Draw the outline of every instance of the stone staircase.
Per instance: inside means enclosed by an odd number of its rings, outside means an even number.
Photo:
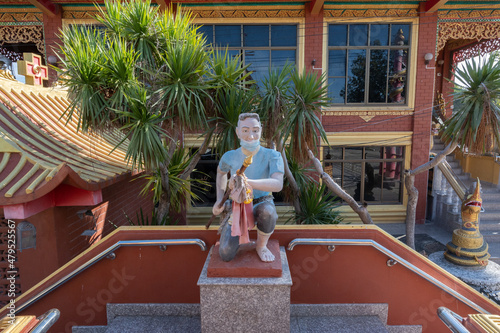
[[[485,182],[481,182],[482,189],[481,194],[483,201],[484,212],[480,213],[480,231],[484,238],[490,245],[499,244],[500,242],[500,190],[497,185]],[[459,179],[469,188],[473,185],[476,180],[470,177],[470,174],[464,173],[458,161],[457,162],[451,153],[446,159]],[[431,151],[437,153],[443,149],[444,149],[444,144],[435,136],[433,148]]]
[[[388,304],[323,304],[307,305],[290,305],[290,332],[295,333],[307,332],[311,333],[320,332],[359,333],[363,332],[378,333],[416,333],[422,331],[420,326],[387,326]],[[107,304],[107,326],[74,326],[72,333],[118,333],[141,332],[156,333],[185,332],[192,333],[201,331],[200,304]],[[265,327],[259,332],[266,332]]]

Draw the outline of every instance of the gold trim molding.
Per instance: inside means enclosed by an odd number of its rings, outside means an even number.
[[[41,54],[45,54],[45,49],[43,35],[43,26],[39,25],[35,26],[26,25],[26,26],[10,26],[0,26],[0,45],[3,45],[5,43],[35,43],[38,50]]]
[[[40,12],[4,12],[0,14],[0,22],[43,22],[43,14]]]
[[[438,18],[442,19],[463,18],[476,18],[480,19],[496,17],[500,17],[500,10],[496,9],[489,10],[447,10],[449,11],[442,10],[438,11]]]
[[[444,49],[447,41],[453,39],[474,39],[478,41],[484,39],[493,39],[500,38],[500,22],[493,22],[439,22],[438,30],[437,53]]]
[[[190,10],[195,18],[289,18],[304,17],[304,10],[290,10],[285,10]]]
[[[408,115],[413,115],[415,111],[323,111],[322,114],[324,116],[358,116],[366,122],[368,122],[376,116],[397,115],[399,116]]]
[[[337,9],[333,10],[324,10],[324,17],[372,17],[370,18],[377,17],[418,17],[418,11],[415,9],[362,9],[358,10],[344,9]]]
[[[99,13],[97,10],[85,10],[83,11],[64,11],[62,15],[63,20],[64,19],[95,19],[96,15],[97,17]]]

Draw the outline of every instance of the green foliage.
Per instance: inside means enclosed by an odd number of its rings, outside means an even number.
[[[298,163],[293,157],[288,157],[288,165],[291,173],[299,189],[304,188],[308,186],[308,184],[313,183],[317,185],[317,181],[316,181],[313,176],[316,170],[312,167],[302,163]],[[293,201],[293,192],[291,191],[290,180],[285,176],[283,189],[282,191],[286,201],[291,202]],[[289,147],[287,145],[286,150],[287,157],[291,155],[290,154]]]
[[[253,112],[253,102],[255,98],[255,93],[251,90],[249,91],[236,88],[231,88],[227,89],[222,89],[219,95],[218,102],[216,107],[218,118],[217,117],[218,130],[215,136],[215,150],[221,155],[230,150],[236,149],[240,146],[238,138],[235,131],[237,126],[239,115],[246,112]]]
[[[479,63],[472,60],[466,61],[463,69],[455,67],[455,84],[453,98],[459,102],[460,107],[456,108],[453,115],[445,124],[442,134],[443,139],[447,142],[454,141],[459,142],[462,150],[466,150],[472,154],[479,154],[489,151],[493,148],[493,139],[499,146],[500,142],[499,131],[500,111],[499,107],[500,95],[500,64],[494,56],[489,58],[480,58]]]
[[[307,149],[311,149],[315,152],[320,143],[318,139],[318,133],[324,142],[328,142],[320,117],[321,107],[327,106],[328,102],[327,96],[326,73],[323,74],[319,79],[315,73],[306,73],[305,71],[301,74],[295,71],[291,75],[293,86],[291,101],[292,105],[285,116],[284,120],[281,124],[280,129],[284,143],[290,138],[290,148],[292,155],[299,163],[308,160]]]
[[[228,90],[237,88],[244,89],[243,84],[241,83],[252,84],[256,82],[247,80],[251,73],[247,70],[250,64],[243,66],[238,57],[232,57],[228,54],[227,50],[224,52],[213,50],[210,54],[210,63],[209,70],[207,74],[207,84],[216,89],[213,100],[218,101],[219,94],[223,94]]]
[[[181,176],[188,166],[194,155],[189,155],[187,150],[180,147],[178,147],[175,151],[170,160],[168,167],[168,186],[170,193],[170,202],[171,208],[178,212],[180,212],[182,205],[189,196],[193,202],[199,198],[193,191],[193,189],[203,190],[209,186],[207,182],[201,179],[187,178],[189,179],[182,179]],[[141,193],[145,196],[149,191],[153,191],[153,199],[156,203],[161,200],[165,186],[162,183],[162,179],[161,170],[158,168],[154,174],[141,176],[147,180],[147,182]]]
[[[153,209],[151,217],[151,220],[149,220],[149,217],[144,215],[142,208],[140,208],[140,212],[136,212],[136,220],[134,221],[124,212],[125,217],[128,222],[131,226],[161,226],[170,225],[172,224],[169,216],[165,215],[161,220],[156,212],[157,211]]]
[[[105,62],[106,57],[101,50],[101,46],[107,43],[107,37],[91,27],[76,27],[64,29],[61,36],[64,45],[61,49],[62,55],[60,59],[64,68],[62,79],[62,84],[68,87],[70,97],[72,102],[68,112],[69,117],[73,116],[77,108],[80,113],[79,117],[78,128],[86,131],[90,128],[104,128],[108,123],[107,108],[108,104],[105,97],[106,93],[106,83],[102,73],[102,68],[101,64]]]
[[[264,137],[268,139],[268,145],[272,142],[280,141],[280,132],[276,130],[286,117],[288,109],[291,107],[291,96],[290,92],[291,88],[290,84],[291,80],[290,76],[294,67],[288,64],[279,70],[270,71],[268,77],[264,79],[263,84],[262,95],[258,110],[259,115],[264,125]]]
[[[340,206],[336,197],[326,190],[325,184],[319,185],[314,182],[310,182],[306,185],[301,187],[301,198],[300,202],[301,212],[295,215],[294,221],[300,221],[301,224],[337,224],[341,222],[342,218],[336,209]]]

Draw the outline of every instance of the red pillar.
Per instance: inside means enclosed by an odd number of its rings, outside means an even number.
[[[304,41],[304,68],[308,71],[312,71],[313,67],[312,63],[315,59],[315,68],[322,68],[323,40],[323,9],[320,10],[318,14],[314,15],[311,12],[310,4],[305,5],[305,28],[303,32],[299,31],[299,35],[303,33],[305,36]],[[321,75],[321,70],[314,70],[319,75]]]
[[[54,51],[58,49],[57,44],[61,44],[61,39],[56,35],[60,34],[60,29],[62,29],[62,10],[58,5],[58,9],[55,16],[50,16],[46,14],[43,15],[44,33],[45,45],[46,49],[45,52],[45,59],[48,65],[48,60],[49,56],[55,56],[56,52]],[[57,78],[57,72],[49,66],[49,85],[53,85]]]
[[[416,81],[415,104],[415,110],[413,118],[413,128],[412,151],[411,168],[413,169],[429,161],[430,141],[430,135],[433,101],[435,94],[434,88],[435,70],[429,67],[435,67],[435,60],[430,61],[427,69],[424,60],[424,55],[431,52],[434,56],[436,46],[437,12],[431,13],[425,13],[425,3],[421,3],[420,10],[420,21],[418,27],[419,30],[418,39],[417,62],[416,67],[417,72]],[[416,176],[415,185],[419,191],[418,204],[416,214],[416,223],[425,223],[428,177],[428,172]]]

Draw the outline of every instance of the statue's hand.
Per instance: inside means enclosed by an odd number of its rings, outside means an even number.
[[[224,209],[224,205],[221,205],[222,199],[221,200],[217,200],[213,207],[212,212],[213,210],[213,215],[217,215],[216,216],[222,213]]]

